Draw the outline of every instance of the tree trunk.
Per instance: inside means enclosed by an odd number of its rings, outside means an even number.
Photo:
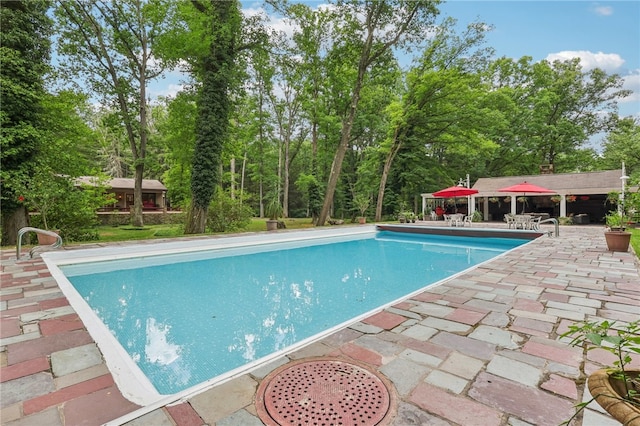
[[[244,186],[246,170],[247,160],[247,152],[245,148],[241,171],[240,193],[240,204],[242,204],[244,200]]]
[[[2,214],[2,245],[17,245],[17,235],[19,230],[24,227],[29,226],[29,218],[27,210],[24,206],[19,206],[16,210],[8,214]]]
[[[132,226],[139,227],[143,227],[144,225],[142,203],[142,187],[143,167],[144,166],[140,165],[135,167],[134,203],[134,207],[131,213],[131,222]]]
[[[284,154],[284,168],[283,175],[284,173],[283,184],[283,217],[288,219],[289,215],[288,207],[289,203],[289,183],[290,179],[289,175],[290,165],[290,138],[288,134],[285,139]]]
[[[235,198],[235,157],[232,156],[230,160],[230,197],[233,201]]]
[[[393,144],[385,161],[379,187],[379,190],[377,200],[375,216],[375,221],[381,221],[384,196],[386,186],[386,182],[388,178],[393,161],[397,153],[402,146],[402,142],[398,138],[399,128],[396,128],[392,144]]]
[[[359,69],[358,76],[352,97],[350,109],[347,119],[343,124],[340,143],[334,157],[331,167],[323,205],[317,220],[316,226],[324,226],[329,214],[331,207],[333,203],[333,199],[341,171],[343,161],[346,154],[351,136],[351,131],[354,121],[360,96],[360,92],[366,68],[362,60]]]
[[[186,219],[185,230],[185,234],[194,234],[203,233],[205,229],[208,209],[199,207],[192,202],[189,208]]]

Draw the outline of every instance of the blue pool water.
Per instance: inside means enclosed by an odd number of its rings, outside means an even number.
[[[310,240],[206,252],[64,266],[62,270],[77,291],[104,323],[160,394],[173,394],[278,351],[396,300],[520,245],[525,241],[514,239],[455,237],[411,234],[384,231],[366,236],[344,237],[318,241]]]

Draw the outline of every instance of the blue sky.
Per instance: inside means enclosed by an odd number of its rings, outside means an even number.
[[[504,0],[500,1],[468,0],[451,0],[441,4],[439,20],[447,16],[457,19],[459,26],[464,27],[471,22],[479,20],[495,27],[487,36],[487,45],[495,49],[497,57],[507,56],[516,59],[529,55],[536,61],[545,59],[550,60],[580,57],[583,69],[601,68],[608,72],[620,74],[625,80],[624,88],[633,91],[633,95],[620,102],[620,116],[634,116],[640,119],[640,1],[635,0],[617,1],[588,1],[578,0],[558,1]],[[181,88],[179,80],[175,74],[151,86],[152,95],[171,95]],[[253,7],[259,7],[260,1],[242,0],[245,13]],[[316,7],[325,3],[317,0],[306,0],[309,6]],[[273,26],[284,27],[282,22],[274,18]]]

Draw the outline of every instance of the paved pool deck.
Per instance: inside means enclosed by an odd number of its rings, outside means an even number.
[[[253,402],[260,382],[269,372],[291,361],[312,357],[338,357],[367,364],[390,380],[397,395],[396,414],[390,424],[397,426],[420,425],[558,425],[572,416],[576,402],[590,399],[584,383],[588,373],[611,361],[610,354],[570,347],[558,337],[575,321],[602,319],[632,321],[640,316],[640,266],[634,253],[607,252],[602,226],[561,226],[559,237],[543,237],[372,316],[253,371],[202,392],[176,401],[167,401],[141,408],[121,395],[99,349],[40,258],[16,263],[14,250],[1,251],[0,324],[0,423],[7,426],[78,425],[263,426]],[[592,403],[572,425],[606,426],[619,424]],[[66,246],[65,251],[103,245]],[[499,228],[504,224],[492,223],[477,226]],[[150,242],[129,242],[120,245],[136,245]]]

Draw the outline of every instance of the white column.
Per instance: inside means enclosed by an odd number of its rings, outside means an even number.
[[[566,217],[567,213],[566,204],[566,196],[564,193],[562,196],[561,194],[560,209],[560,217]]]
[[[488,221],[489,219],[489,203],[488,198],[490,197],[484,197],[483,210],[483,219],[484,221]]]
[[[511,214],[515,215],[516,213],[517,215],[517,203],[516,198],[515,196],[511,196]]]

